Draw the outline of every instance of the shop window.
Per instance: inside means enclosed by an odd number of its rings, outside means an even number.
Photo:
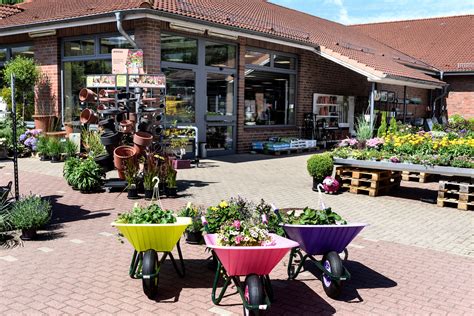
[[[271,64],[270,54],[265,52],[256,51],[248,50],[245,54],[245,61],[247,65],[252,65],[269,67]]]
[[[167,118],[172,121],[175,120],[179,123],[195,123],[195,74],[192,70],[178,69],[169,69],[163,69],[163,71],[166,76],[167,93],[166,100],[166,110]]]
[[[230,116],[234,114],[234,76],[232,75],[213,73],[207,73],[207,116],[217,116],[226,115]]]
[[[288,125],[295,124],[295,86],[296,82],[294,74],[287,74],[274,72],[246,70],[245,87],[245,125],[249,126],[256,125]]]
[[[95,41],[92,37],[91,39],[85,39],[65,41],[64,44],[64,56],[66,57],[81,56],[91,56],[95,54]]]
[[[205,42],[206,50],[206,66],[236,68],[236,45],[225,44],[210,42]]]
[[[280,55],[274,55],[274,67],[276,68],[285,69],[289,69],[294,70],[296,66],[295,58],[293,57],[284,56]]]
[[[122,36],[115,36],[113,37],[108,37],[100,38],[100,54],[110,54],[112,53],[112,49],[117,48],[133,49],[133,46]],[[134,35],[131,35],[131,38],[134,39]]]
[[[86,82],[86,76],[96,74],[108,74],[112,72],[111,60],[91,60],[89,61],[79,61],[63,62],[64,81],[65,115],[65,121],[73,121],[78,119],[81,111],[79,98],[78,97],[79,92],[84,86]]]
[[[206,146],[208,151],[218,151],[233,150],[233,126],[208,126],[206,133]]]
[[[28,58],[34,58],[34,51],[32,46],[22,46],[18,47],[12,47],[11,50],[11,54],[12,58],[14,58],[18,56],[20,56]]]
[[[1,48],[0,51],[0,64],[4,63],[7,59],[7,49],[5,48]]]
[[[165,34],[161,34],[161,60],[165,62],[183,63],[190,64],[197,64],[198,47],[196,39],[175,35]]]

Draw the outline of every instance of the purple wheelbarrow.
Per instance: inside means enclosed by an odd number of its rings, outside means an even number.
[[[288,273],[289,279],[295,279],[302,270],[307,259],[311,260],[322,273],[322,285],[327,295],[332,298],[336,298],[341,293],[343,282],[350,279],[350,273],[343,265],[339,253],[343,252],[347,252],[346,248],[349,244],[367,224],[359,223],[354,223],[343,225],[298,225],[282,224],[288,238],[298,242],[300,246],[292,249],[288,266]],[[315,258],[316,255],[323,255],[321,262]],[[300,262],[295,264],[296,259]]]

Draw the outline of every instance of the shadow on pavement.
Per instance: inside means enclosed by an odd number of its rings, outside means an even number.
[[[308,156],[319,153],[319,152],[314,152],[308,152],[296,154],[284,154],[277,156],[273,155],[257,154],[239,154],[223,156],[213,157],[207,158],[208,161],[216,161],[228,163],[243,163],[257,161],[271,160],[278,159],[294,157],[301,156]],[[207,162],[200,162],[200,165],[205,163]]]
[[[197,180],[178,180],[177,183],[178,188],[178,192],[182,192],[192,187],[202,188],[210,185],[211,184],[216,183],[214,182],[205,182]]]
[[[23,242],[15,232],[7,232],[3,233],[0,233],[0,247],[7,249],[10,249],[23,246]]]
[[[61,196],[57,195],[52,195],[50,196],[45,196],[44,198],[50,201],[52,205],[52,217],[50,225],[52,229],[60,228],[59,224],[71,222],[84,220],[88,220],[102,217],[109,216],[111,212],[105,212],[114,209],[106,209],[95,211],[91,211],[83,209],[77,205],[68,205],[57,202]]]
[[[358,289],[366,289],[389,288],[397,286],[395,281],[360,263],[355,261],[348,260],[343,262],[344,267],[351,273],[351,279],[344,282],[342,292],[340,296],[336,300],[352,303],[358,303],[364,301],[362,297],[358,294]],[[321,279],[321,271],[309,262],[305,266],[306,269],[319,279]]]
[[[390,190],[387,195],[394,197],[419,201],[421,200],[420,197],[423,197],[423,201],[426,202],[432,200],[434,205],[437,199],[438,191],[424,188],[409,187],[403,186],[398,187],[400,188]]]

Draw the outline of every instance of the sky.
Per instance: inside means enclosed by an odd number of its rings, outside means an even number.
[[[330,20],[345,24],[353,24],[412,19],[417,19],[431,17],[474,14],[474,0],[268,0],[271,2],[288,7]]]

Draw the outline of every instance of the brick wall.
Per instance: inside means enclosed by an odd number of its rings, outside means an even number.
[[[52,114],[56,116],[60,116],[60,64],[60,48],[59,39],[55,36],[50,36],[46,37],[36,38],[34,41],[35,59],[39,66],[42,76],[40,82],[35,89],[36,94],[35,101],[35,114],[43,115],[46,114]]]
[[[159,21],[147,19],[136,21],[135,26],[135,41],[140,48],[143,49],[145,58],[144,59],[144,64],[145,72],[149,73],[149,74],[161,72],[160,61],[161,61],[160,48],[160,31],[162,27],[162,23]]]
[[[448,95],[446,99],[448,114],[451,115],[456,114],[460,114],[466,118],[474,118],[474,76],[469,76],[446,76],[445,80],[449,85],[450,83]]]

